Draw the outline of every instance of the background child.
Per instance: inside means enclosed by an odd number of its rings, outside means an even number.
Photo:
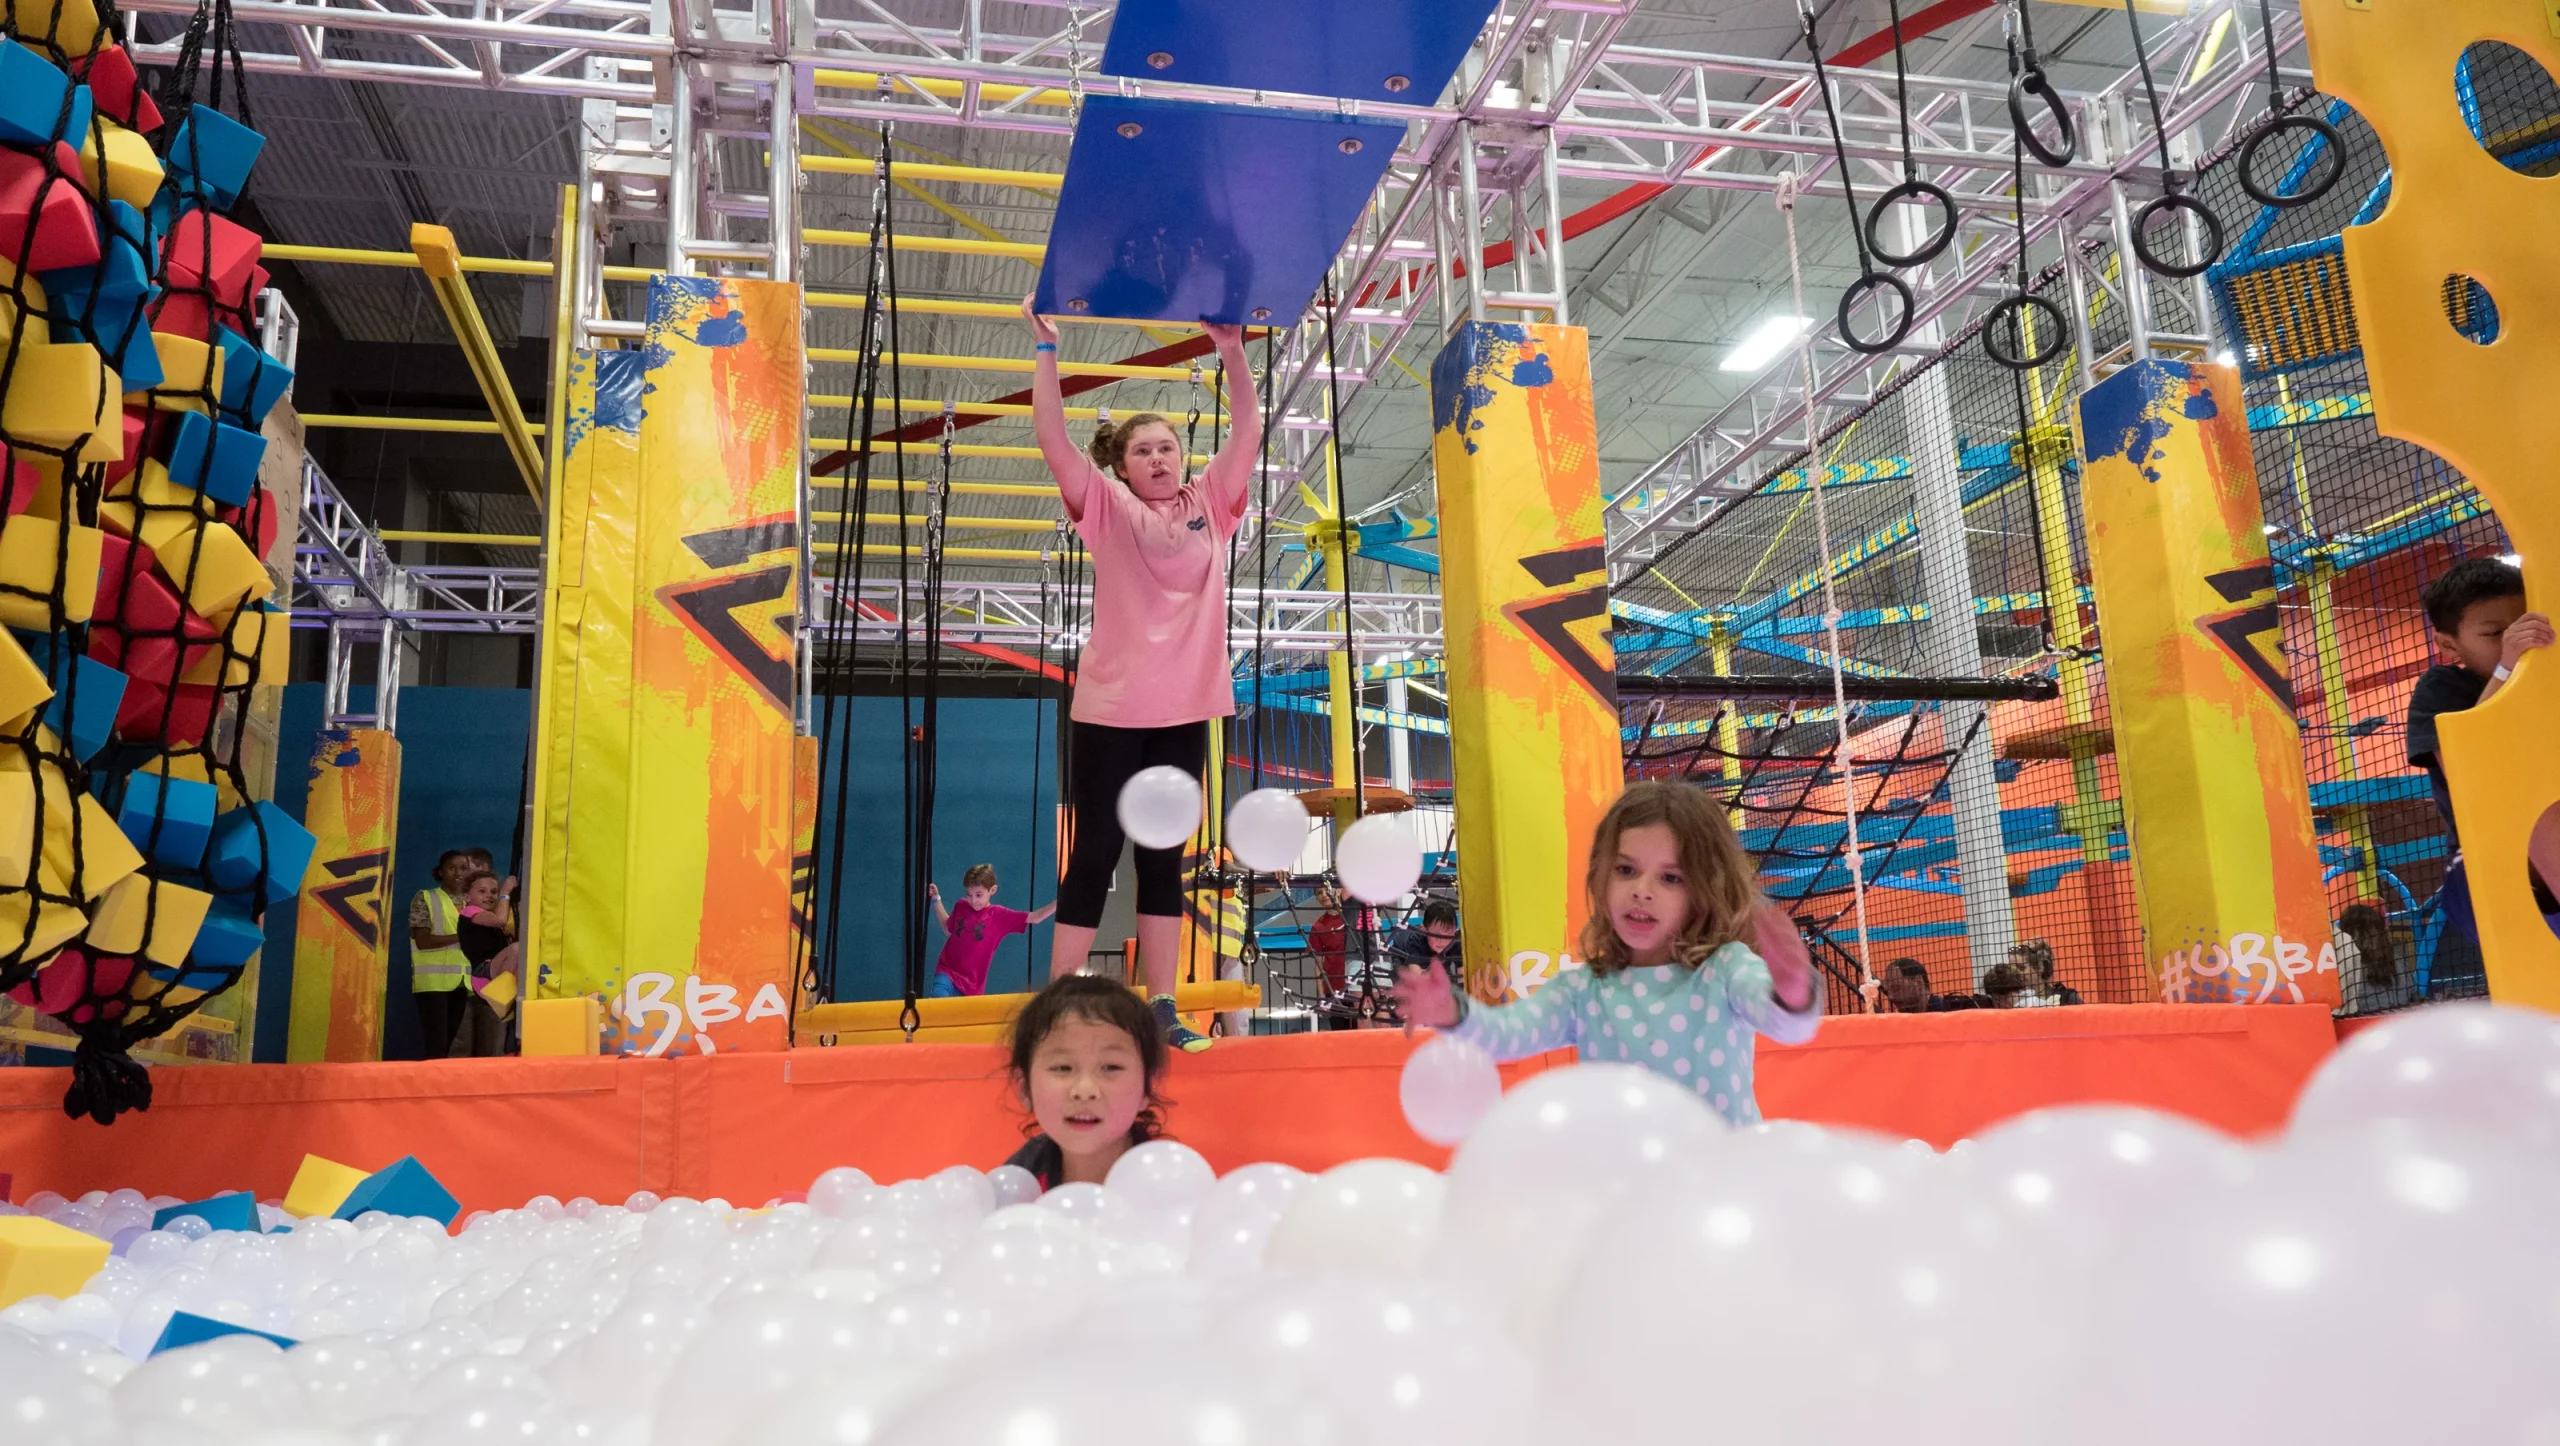
[[[1595,834],[1586,881],[1589,918],[1581,944],[1588,964],[1559,974],[1523,1001],[1501,1007],[1472,1004],[1431,971],[1408,970],[1397,985],[1404,1018],[1473,1042],[1504,1061],[1574,1044],[1584,1062],[1638,1063],[1696,1090],[1732,1125],[1752,1125],[1761,1119],[1754,1090],[1753,1031],[1790,1044],[1812,1037],[1823,1013],[1822,990],[1793,925],[1765,902],[1724,808],[1705,791],[1681,784],[1646,782],[1630,786],[1604,817]]]
[[[453,1057],[494,1057],[506,1053],[504,1016],[485,1000],[479,991],[496,975],[513,971],[521,955],[513,951],[516,923],[499,877],[482,869],[465,878],[457,931],[458,946],[469,963],[472,984],[469,998],[463,1002],[463,1018],[450,1051]]]
[[[2524,580],[2519,568],[2493,558],[2463,559],[2425,587],[2420,597],[2440,656],[2450,660],[2432,667],[2421,675],[2411,693],[2405,743],[2409,763],[2425,770],[2461,869],[2460,848],[2446,775],[2439,757],[2436,718],[2443,713],[2464,711],[2498,694],[2526,653],[2554,643],[2554,625],[2544,614],[2526,611]],[[2467,936],[2474,936],[2466,881],[2447,874],[2447,920]],[[2545,881],[2551,874],[2550,862],[2536,854],[2532,880],[2537,904],[2547,916],[2560,910]]]
[[[1097,976],[1073,975],[1054,980],[1023,1007],[1013,1025],[1008,1069],[1038,1132],[1006,1162],[1037,1176],[1044,1190],[1068,1183],[1102,1183],[1123,1153],[1161,1133],[1156,1086],[1167,1056],[1167,1043],[1151,1009],[1126,986]]]
[[[937,885],[928,885],[928,894],[948,935],[926,994],[929,998],[982,995],[994,952],[1003,940],[1049,918],[1055,911],[1054,902],[1029,913],[994,905],[998,884],[993,866],[981,862],[964,872],[964,901],[955,909],[944,907]]]

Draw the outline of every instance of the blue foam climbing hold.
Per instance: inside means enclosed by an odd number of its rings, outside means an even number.
[[[102,309],[112,306],[122,312],[157,295],[158,288],[153,284],[151,259],[143,248],[146,225],[139,212],[127,203],[115,200],[101,229],[102,259],[101,264],[60,268],[38,274],[55,312],[76,315],[87,311],[90,298],[98,298]]]
[[[295,897],[316,849],[316,838],[271,802],[261,801],[223,813],[216,821],[204,864],[207,876],[218,891],[242,894],[262,884],[267,902],[276,903]],[[265,834],[265,867],[261,869],[260,828]]]
[[[69,76],[38,53],[11,40],[0,40],[0,139],[23,146],[43,146],[59,138],[84,136],[91,127],[91,98],[86,86],[72,86]],[[66,122],[66,98],[70,108]]]
[[[379,1210],[389,1214],[430,1218],[448,1226],[459,1213],[459,1201],[412,1155],[368,1177],[354,1189],[335,1213],[335,1219],[353,1221],[367,1212]]]
[[[244,418],[250,428],[259,425],[292,385],[294,372],[246,338],[225,326],[216,328],[216,339],[224,358],[223,386],[219,400],[222,407]]]
[[[226,506],[243,506],[254,489],[267,444],[262,434],[224,423],[216,423],[201,412],[181,412],[164,462],[171,480],[180,486],[201,491]]]
[[[1435,102],[1494,10],[1494,0],[1292,0],[1286,4],[1239,4],[1232,0],[1121,0],[1114,10],[1101,68],[1108,75],[1426,106]]]
[[[128,683],[125,673],[73,650],[60,634],[19,632],[15,635],[32,661],[44,670],[55,691],[44,712],[43,724],[65,740],[84,763],[106,747]]]
[[[213,825],[219,796],[212,785],[187,779],[165,778],[155,774],[135,773],[127,777],[117,815],[118,826],[134,844],[162,863],[193,871],[200,866]],[[155,814],[158,827],[154,837]]]
[[[264,146],[264,136],[209,105],[191,106],[171,141],[163,162],[172,185],[164,188],[163,195],[190,190],[192,181],[216,207],[227,210],[237,201]]]
[[[151,1356],[231,1335],[255,1336],[277,1344],[280,1348],[291,1349],[300,1343],[295,1339],[183,1311],[174,1311],[160,1336],[151,1348]]]
[[[257,1213],[255,1196],[243,1191],[216,1196],[205,1200],[164,1207],[154,1214],[154,1229],[165,1230],[175,1220],[188,1216],[200,1218],[215,1230],[258,1232],[262,1229]]]
[[[1043,314],[1286,326],[1296,322],[1374,191],[1404,133],[1402,122],[1096,95],[1089,97],[1070,154],[1034,302]]]
[[[139,314],[146,308],[138,303],[137,315],[109,324],[101,319],[97,324],[98,340],[125,391],[132,392],[146,391],[160,386],[166,379],[151,332],[148,316]]]
[[[190,973],[208,969],[227,971],[243,968],[265,943],[263,929],[238,902],[218,897],[212,903],[191,947],[188,962]]]

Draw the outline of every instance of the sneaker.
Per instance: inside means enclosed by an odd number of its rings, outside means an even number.
[[[1212,1038],[1191,1029],[1180,1020],[1173,997],[1168,995],[1157,995],[1150,1001],[1157,1019],[1163,1029],[1166,1042],[1174,1049],[1187,1053],[1199,1053],[1211,1048],[1214,1042]]]

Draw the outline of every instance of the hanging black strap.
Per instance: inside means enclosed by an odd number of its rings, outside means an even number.
[[[1892,273],[1878,270],[1867,237],[1868,226],[1858,203],[1844,138],[1829,84],[1827,66],[1820,46],[1810,0],[1797,0],[1803,38],[1814,68],[1816,83],[1832,141],[1838,172],[1851,222],[1852,238],[1862,276],[1843,291],[1836,316],[1841,342],[1864,355],[1877,355],[1891,350],[1907,336],[1916,318],[1916,303],[1910,288]],[[1898,306],[1897,318],[1884,335],[1873,337],[1859,336],[1853,319],[1857,306],[1877,294],[1891,295]]]
[[[1866,216],[1864,229],[1867,246],[1891,267],[1924,265],[1944,252],[1954,239],[1958,225],[1958,212],[1953,198],[1944,188],[1921,178],[1914,153],[1901,0],[1888,0],[1896,81],[1896,100],[1902,158],[1903,180],[1883,193]],[[1895,207],[1905,202],[1916,202],[1935,207],[1939,215],[1932,229],[1907,251],[1881,234],[1884,222]]]

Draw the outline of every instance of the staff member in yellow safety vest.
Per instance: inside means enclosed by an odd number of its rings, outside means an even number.
[[[448,850],[440,856],[434,875],[439,887],[422,890],[412,899],[409,916],[413,997],[421,1026],[423,1059],[448,1058],[471,996],[468,986],[469,962],[459,943],[461,897],[467,878],[479,870],[468,850]]]

